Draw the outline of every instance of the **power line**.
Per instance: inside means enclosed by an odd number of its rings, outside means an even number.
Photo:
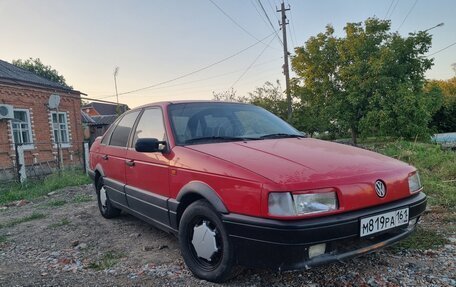
[[[258,14],[260,18],[265,24],[266,26],[270,26],[269,25],[262,15],[261,14],[256,5],[254,4],[255,2],[254,0],[250,0],[252,1],[250,2],[255,9]]]
[[[389,16],[389,18],[393,15],[394,11],[396,8],[399,2],[399,0],[397,0],[388,17],[388,14],[386,18],[388,18]]]
[[[260,53],[252,62],[238,78],[231,86],[232,89],[236,83],[237,84],[243,77],[251,68],[256,62],[263,54],[266,50],[267,47],[265,46],[263,50]],[[269,43],[270,44],[274,38],[272,38]]]
[[[294,48],[295,46],[296,48],[296,44],[294,40],[295,38],[297,39],[295,32],[295,30],[293,18],[292,13],[290,8],[289,12],[290,10],[290,21],[289,21],[291,25],[290,24],[291,29],[289,30],[291,30],[290,37],[291,35],[291,40]],[[288,5],[290,6],[289,2]]]
[[[430,57],[439,53],[455,45],[456,45],[456,42],[455,42],[451,44],[431,54],[424,56],[426,57]]]
[[[160,82],[152,85],[137,89],[125,92],[120,93],[117,95],[123,95],[132,93],[148,89],[168,83],[184,78],[202,71],[212,67],[216,65],[226,61],[244,52],[257,45],[263,41],[274,35],[274,33],[271,33],[271,34],[251,45],[231,55],[213,63],[203,67],[191,72],[185,74],[172,79]],[[100,97],[100,99],[107,98],[115,96],[116,95],[110,95],[108,96]]]
[[[387,18],[390,11],[395,0],[392,0],[389,6],[385,16],[384,19],[386,19]]]
[[[411,13],[415,7],[418,1],[419,0],[415,0],[414,4],[412,6],[408,12],[404,19],[398,28],[397,31],[399,31],[402,26],[405,22],[408,17]]]
[[[227,13],[218,5],[212,0],[208,0],[221,12],[232,22],[238,27],[242,30],[247,34],[256,40],[261,42],[262,44],[266,45],[271,48],[275,49],[277,48],[272,47],[269,45],[260,40],[255,36],[247,30],[234,19]]]
[[[263,5],[260,0],[257,0],[257,1],[259,4],[269,23],[276,36],[280,42],[283,47],[283,42],[279,36],[276,29],[275,29],[273,24],[272,24],[271,20],[268,15]]]

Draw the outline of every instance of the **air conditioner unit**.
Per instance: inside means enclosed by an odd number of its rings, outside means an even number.
[[[14,119],[14,115],[13,106],[11,105],[4,104],[0,104],[0,120],[5,119]]]

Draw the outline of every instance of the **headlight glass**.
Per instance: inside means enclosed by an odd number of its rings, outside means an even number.
[[[293,195],[296,212],[299,214],[306,214],[331,211],[337,209],[337,197],[335,192],[325,192],[323,193],[297,194]]]
[[[285,192],[281,193],[269,193],[268,204],[269,210],[269,214],[279,216],[296,216],[336,210],[338,207],[338,203],[337,196],[335,191],[314,192],[312,193],[298,194]]]
[[[408,176],[409,189],[412,194],[413,193],[417,191],[422,187],[420,179],[418,172],[416,172]]]

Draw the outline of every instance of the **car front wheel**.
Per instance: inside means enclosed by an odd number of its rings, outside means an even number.
[[[222,282],[229,279],[234,275],[235,259],[234,251],[232,247],[227,233],[217,213],[207,201],[203,200],[198,200],[190,205],[183,213],[179,225],[179,241],[183,258],[186,264],[193,274],[199,278],[214,282]]]
[[[103,182],[103,178],[99,178],[96,184],[96,186],[97,200],[99,209],[102,216],[108,219],[116,217],[121,213],[121,210],[113,206],[109,199],[106,188]]]

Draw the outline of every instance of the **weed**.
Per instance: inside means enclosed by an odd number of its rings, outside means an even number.
[[[75,203],[80,203],[89,202],[93,200],[91,196],[89,195],[83,194],[79,194],[74,197],[72,202]]]
[[[7,236],[5,235],[0,235],[0,244],[5,243],[8,241]]]
[[[48,193],[55,190],[70,186],[78,186],[78,185],[90,183],[90,179],[80,170],[68,170],[58,174],[52,174],[41,180],[31,180],[22,185],[17,183],[6,185],[2,185],[0,188],[0,205],[2,205],[14,201],[24,199],[29,200],[46,195]]]
[[[30,215],[19,218],[14,219],[2,225],[0,225],[0,228],[7,227],[12,227],[14,226],[22,223],[40,219],[44,218],[47,216],[44,214],[35,212]]]
[[[398,244],[392,247],[394,251],[399,251],[402,249],[425,250],[438,248],[442,246],[447,243],[447,239],[444,235],[432,230],[426,229],[421,228],[423,227],[418,226],[415,232],[407,239],[402,241]]]
[[[48,202],[47,205],[53,207],[59,207],[64,205],[68,202],[64,200],[52,200]]]
[[[50,225],[49,224],[49,228],[56,228],[68,225],[72,222],[70,221],[66,218],[62,219],[61,221],[54,223]]]
[[[98,271],[108,269],[112,267],[117,264],[120,258],[125,257],[125,254],[119,252],[111,251],[106,252],[101,259],[95,262],[91,262],[88,266],[88,268],[94,269]]]

